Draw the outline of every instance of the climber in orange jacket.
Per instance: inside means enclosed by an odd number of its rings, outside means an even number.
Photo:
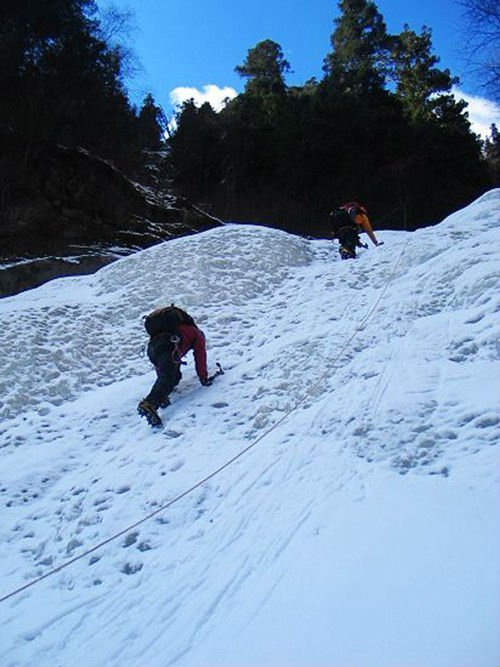
[[[360,240],[359,235],[360,229],[366,232],[373,244],[377,246],[382,245],[383,241],[378,241],[376,237],[367,214],[366,208],[357,202],[347,202],[331,212],[332,236],[338,239],[340,244],[339,252],[342,259],[356,258],[356,247],[367,247]]]

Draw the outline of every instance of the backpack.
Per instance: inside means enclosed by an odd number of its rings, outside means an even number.
[[[356,225],[351,218],[348,212],[345,208],[337,208],[330,213],[332,231],[336,237],[339,230],[343,227],[356,227]]]
[[[171,304],[171,306],[157,309],[152,312],[148,315],[144,317],[144,325],[147,332],[151,337],[166,333],[177,333],[177,326],[180,324],[196,325],[192,317],[185,311]]]

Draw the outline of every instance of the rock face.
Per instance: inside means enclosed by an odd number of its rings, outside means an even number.
[[[0,213],[0,296],[7,296],[40,284],[53,278],[76,273],[89,273],[119,257],[168,239],[193,233],[219,225],[221,221],[191,205],[185,200],[166,194],[157,188],[152,172],[147,186],[132,182],[110,163],[81,149],[74,150],[58,147],[40,155],[35,164],[29,187],[25,184],[16,190]]]

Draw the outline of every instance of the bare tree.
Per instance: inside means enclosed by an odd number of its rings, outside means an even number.
[[[459,4],[463,9],[465,40],[464,44],[468,63],[472,72],[479,76],[485,89],[496,101],[500,101],[500,0],[459,0]]]
[[[99,28],[101,39],[116,51],[120,59],[122,75],[126,78],[132,79],[142,70],[142,66],[135,52],[129,45],[132,41],[133,36],[137,31],[136,17],[132,10],[119,8],[114,3],[99,11]]]

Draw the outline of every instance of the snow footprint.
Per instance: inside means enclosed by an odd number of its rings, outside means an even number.
[[[185,462],[183,459],[179,459],[173,463],[169,468],[170,472],[175,472],[182,468],[184,466]]]
[[[217,402],[210,405],[215,408],[220,409],[227,407],[228,407],[228,403],[226,402],[220,401],[222,402]]]

